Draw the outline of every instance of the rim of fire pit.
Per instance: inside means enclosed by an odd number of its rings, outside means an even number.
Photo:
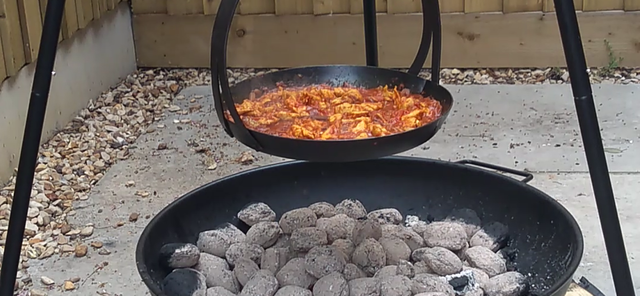
[[[454,166],[461,170],[471,170],[478,174],[483,174],[491,176],[538,193],[541,199],[546,202],[556,210],[566,217],[576,239],[574,246],[573,255],[567,267],[567,272],[564,273],[547,289],[548,295],[553,295],[570,282],[581,261],[584,251],[584,239],[579,225],[571,213],[555,199],[546,193],[533,186],[527,184],[529,178],[521,181],[497,172],[481,168],[477,166],[465,165],[464,162],[453,162],[433,159],[421,158],[406,156],[390,156],[372,160],[359,161],[359,162],[394,161],[407,161],[425,163],[425,164],[432,163]],[[200,191],[206,191],[221,184],[245,175],[256,174],[287,166],[299,166],[311,163],[310,162],[299,160],[293,160],[260,167],[240,172],[215,180],[190,191],[170,203],[154,216],[144,229],[140,236],[136,246],[135,258],[138,271],[143,281],[153,295],[160,296],[170,296],[163,293],[161,288],[152,278],[145,263],[145,259],[150,254],[145,254],[146,242],[150,234],[150,229],[155,228],[159,221],[166,218],[165,215],[174,211],[188,200],[199,194]]]

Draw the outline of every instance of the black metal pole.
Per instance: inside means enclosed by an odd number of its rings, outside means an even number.
[[[363,0],[364,31],[365,41],[366,58],[366,62],[367,66],[378,66],[378,52],[377,35],[376,12],[376,7],[375,0]]]
[[[610,265],[617,295],[622,296],[634,296],[635,292],[625,248],[624,240],[621,228],[601,137],[597,115],[586,65],[586,60],[581,40],[574,4],[572,0],[554,0],[557,18],[566,59],[577,113],[592,184]]]
[[[18,168],[16,183],[10,217],[4,255],[2,263],[2,269],[0,275],[0,296],[12,296],[19,262],[21,249],[34,173],[49,93],[58,42],[59,33],[65,4],[65,0],[50,0],[47,5],[43,28],[31,93]]]

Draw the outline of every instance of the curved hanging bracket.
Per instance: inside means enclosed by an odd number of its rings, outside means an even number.
[[[220,121],[227,134],[234,137],[228,121],[224,117],[225,107],[229,112],[235,125],[239,126],[239,133],[243,133],[242,137],[249,140],[245,144],[258,151],[262,150],[262,147],[245,126],[235,106],[231,93],[226,69],[227,49],[228,38],[231,27],[232,21],[240,0],[224,0],[220,3],[214,23],[211,40],[211,62],[212,88],[216,110]]]
[[[441,23],[439,7],[439,0],[421,0],[423,21],[422,35],[418,51],[415,58],[408,71],[408,73],[417,76],[422,68],[426,60],[431,47],[433,46],[431,71],[432,75],[431,82],[439,85],[439,78],[441,58]]]

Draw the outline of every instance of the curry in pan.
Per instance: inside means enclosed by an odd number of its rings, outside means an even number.
[[[408,131],[428,124],[441,117],[442,105],[432,98],[410,93],[408,89],[383,86],[371,89],[358,88],[349,86],[337,87],[326,85],[314,85],[302,87],[289,87],[279,84],[275,90],[254,90],[248,99],[235,105],[242,121],[248,129],[262,133],[283,137],[312,140],[341,140],[360,139],[385,136]],[[227,110],[225,116],[229,121],[234,122]]]

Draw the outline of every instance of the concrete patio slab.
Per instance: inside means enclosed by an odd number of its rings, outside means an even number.
[[[149,294],[141,282],[135,266],[134,251],[138,237],[150,218],[174,199],[202,185],[226,175],[285,160],[253,152],[256,160],[252,165],[241,165],[235,161],[247,148],[225,135],[212,111],[209,87],[194,87],[183,90],[187,100],[175,102],[186,109],[192,95],[204,95],[198,101],[203,107],[200,111],[185,115],[170,113],[153,132],[139,137],[129,159],[115,164],[92,191],[89,200],[75,202],[76,214],[69,219],[73,225],[95,224],[95,233],[86,242],[101,241],[112,254],[102,255],[92,248],[84,258],[54,256],[43,261],[31,260],[29,271],[37,289],[47,290],[38,280],[42,275],[54,279],[58,287],[49,291],[47,295],[111,295],[136,296]],[[453,113],[440,134],[427,144],[403,154],[431,158],[452,159],[475,158],[479,160],[538,172],[532,184],[556,198],[572,212],[582,228],[586,243],[584,259],[576,276],[585,276],[609,296],[615,295],[588,174],[569,86],[448,86],[457,100]],[[640,220],[640,201],[636,197],[640,187],[640,153],[638,125],[640,120],[640,86],[594,85],[612,177],[632,270],[636,271],[635,277],[636,289],[640,294],[640,230],[636,225]],[[208,163],[205,156],[195,152],[195,145],[210,148],[218,161],[216,170],[207,170]],[[80,277],[76,291],[62,292],[59,287],[63,280]],[[139,189],[153,193],[145,198],[134,195]],[[137,212],[141,218],[136,222],[129,222],[129,215]],[[157,150],[158,143],[167,143],[167,149]],[[128,181],[134,181],[136,186],[126,187]],[[97,269],[105,261],[109,266]]]

